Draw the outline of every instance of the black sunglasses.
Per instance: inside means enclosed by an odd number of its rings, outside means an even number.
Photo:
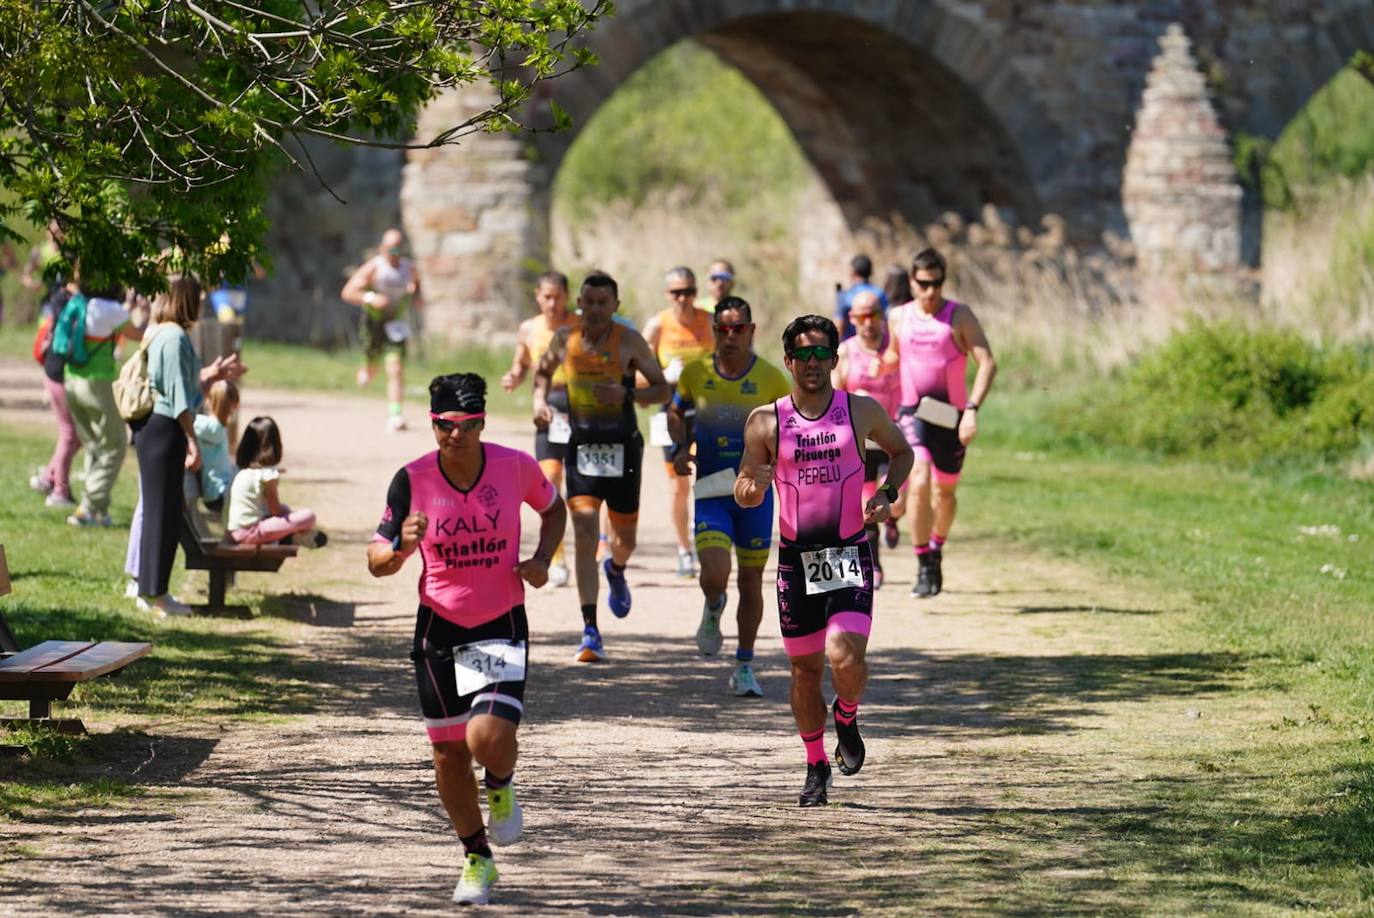
[[[793,348],[789,356],[794,360],[804,362],[813,358],[823,362],[836,358],[837,352],[827,345],[812,345]]]
[[[937,279],[931,280],[913,279],[919,288],[924,289],[928,289],[942,286],[944,282],[944,278],[942,277]]]
[[[697,292],[697,288],[693,286],[694,287],[689,287],[672,289],[668,289],[667,292],[670,296],[675,298],[687,296],[694,296]]]
[[[434,427],[444,433],[450,433],[456,428],[465,433],[475,430],[483,424],[483,419],[476,418],[461,420],[453,420],[435,416],[432,421]]]

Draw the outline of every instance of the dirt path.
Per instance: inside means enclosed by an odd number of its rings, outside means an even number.
[[[787,685],[770,579],[758,663],[767,698],[739,701],[727,693],[728,660],[701,661],[692,638],[702,602],[695,584],[674,579],[662,474],[654,463],[646,476],[641,550],[632,564],[635,610],[624,622],[603,616],[610,663],[589,667],[572,663],[579,622],[573,589],[531,592],[532,669],[518,778],[527,818],[523,843],[499,852],[498,903],[510,914],[733,914],[994,911],[1132,911],[1146,906],[1134,892],[1158,879],[1115,846],[1112,816],[1148,819],[1153,810],[1140,782],[1170,780],[1162,750],[1207,727],[1190,715],[1226,690],[1214,662],[1142,652],[1165,611],[1063,563],[1031,558],[984,532],[959,532],[948,553],[945,595],[920,605],[909,599],[910,549],[901,549],[877,604],[870,688],[863,705],[870,761],[857,778],[839,778],[823,811],[799,811],[794,803],[805,769],[786,700]],[[243,411],[274,414],[286,434],[287,499],[316,508],[335,538],[327,550],[306,555],[275,579],[250,574],[241,586],[314,595],[314,618],[294,627],[302,653],[324,662],[317,713],[276,723],[192,721],[143,727],[157,738],[135,780],[147,782],[149,796],[128,804],[3,829],[32,856],[3,867],[3,913],[434,914],[446,911],[460,853],[438,805],[406,655],[414,611],[414,569],[386,582],[367,577],[361,555],[394,470],[430,445],[428,431],[385,436],[378,400],[250,391]],[[524,425],[494,418],[488,439],[527,448]],[[34,406],[16,405],[0,421],[36,418]],[[964,499],[978,499],[976,457]]]

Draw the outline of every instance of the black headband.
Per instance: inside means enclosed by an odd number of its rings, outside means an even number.
[[[447,379],[430,387],[430,411],[435,414],[454,412],[466,414],[482,414],[485,410],[485,392],[480,377],[472,376],[465,378]]]

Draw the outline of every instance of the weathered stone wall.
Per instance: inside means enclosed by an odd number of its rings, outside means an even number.
[[[655,54],[685,37],[700,40],[744,71],[777,107],[827,186],[848,228],[898,212],[918,226],[946,208],[973,216],[988,202],[1013,211],[1022,223],[1052,212],[1065,218],[1070,239],[1094,244],[1105,231],[1139,236],[1150,250],[1173,238],[1183,205],[1126,212],[1122,179],[1142,97],[1165,30],[1176,23],[1191,41],[1196,74],[1189,91],[1210,101],[1222,129],[1275,137],[1309,96],[1340,68],[1357,47],[1374,47],[1374,4],[1367,0],[956,0],[620,0],[616,17],[602,24],[590,40],[602,63],[543,87],[583,125],[621,82]],[[405,170],[404,217],[427,277],[430,325],[452,339],[510,329],[525,306],[527,283],[547,258],[549,188],[575,132],[522,139],[478,134],[457,147],[413,153]],[[1196,199],[1230,203],[1238,187],[1216,172],[1224,138],[1210,127],[1206,169],[1177,172],[1175,182],[1197,184]],[[462,118],[483,100],[461,93],[437,101],[425,114],[421,138]],[[1223,232],[1188,231],[1181,238],[1199,246],[1202,263],[1228,263],[1233,246]],[[303,209],[288,207],[291,222],[281,235],[306,244],[325,209],[317,196]],[[345,194],[395,218],[374,192],[381,169],[356,169],[369,192]],[[536,102],[528,113],[532,124],[547,123],[547,106]],[[331,229],[330,244],[350,248],[340,229]],[[368,213],[347,223],[378,223]],[[1161,122],[1141,121],[1147,136]],[[312,298],[311,310],[333,314]]]
[[[535,185],[525,139],[513,135],[476,133],[465,139],[460,146],[409,151],[401,197],[406,228],[426,291],[426,331],[457,343],[506,336],[513,330],[514,305],[528,299],[521,277],[525,259],[541,250],[536,211],[532,203]],[[431,103],[421,118],[419,137],[428,137],[449,126],[464,122],[490,105],[490,96],[475,89],[450,94]]]
[[[1129,151],[1123,181],[1123,201],[1140,267],[1147,272],[1231,272],[1241,266],[1241,191],[1226,135],[1208,98],[1206,87],[1182,28],[1175,24],[1160,41],[1161,50],[1149,74]]]
[[[401,224],[400,189],[404,156],[401,151],[375,148],[344,148],[324,141],[307,143],[318,177],[312,172],[289,172],[277,179],[266,208],[273,225],[266,242],[273,259],[271,276],[251,283],[246,331],[252,336],[336,346],[356,340],[357,308],[344,304],[338,295],[352,269],[362,262],[387,228]],[[328,189],[343,199],[341,204]]]

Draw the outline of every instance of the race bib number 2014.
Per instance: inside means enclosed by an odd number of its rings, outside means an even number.
[[[525,680],[527,647],[525,641],[489,640],[460,646],[454,649],[453,654],[458,695],[462,696],[476,693],[489,686],[504,682],[516,682]]]
[[[848,546],[803,552],[802,558],[807,595],[814,595],[842,589],[867,588],[857,546]]]
[[[625,444],[578,444],[576,451],[576,460],[578,473],[588,477],[611,478],[624,477],[624,466]]]

